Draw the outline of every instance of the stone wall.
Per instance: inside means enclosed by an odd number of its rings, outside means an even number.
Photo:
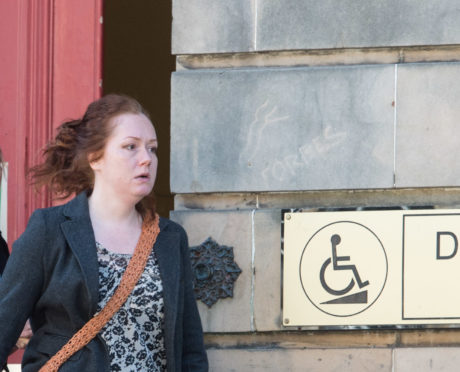
[[[283,328],[281,321],[281,210],[292,208],[386,206],[429,206],[454,207],[460,204],[459,130],[460,72],[460,8],[455,0],[384,0],[376,2],[340,0],[173,0],[173,52],[176,56],[177,70],[172,77],[171,116],[171,189],[177,195],[171,217],[186,227],[191,245],[198,245],[210,236],[219,243],[233,247],[235,259],[242,271],[235,285],[233,298],[222,299],[210,308],[199,302],[212,371],[407,371],[456,370],[460,345],[460,332],[454,329],[396,330],[297,331]]]

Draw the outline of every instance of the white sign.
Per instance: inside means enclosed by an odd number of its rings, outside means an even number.
[[[316,212],[290,213],[285,215],[284,232],[283,326],[320,326],[432,324],[460,323],[460,254],[457,255],[460,236],[460,210],[399,210],[394,211],[336,212]]]

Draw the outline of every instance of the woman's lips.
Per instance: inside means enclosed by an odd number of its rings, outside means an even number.
[[[150,175],[148,173],[145,173],[141,174],[135,177],[135,179],[139,180],[143,180],[148,181],[150,179]]]

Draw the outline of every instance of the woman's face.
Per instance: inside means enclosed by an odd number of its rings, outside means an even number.
[[[95,187],[102,188],[101,190],[109,195],[124,199],[132,203],[136,203],[151,192],[156,178],[158,161],[156,153],[158,144],[154,127],[148,118],[142,114],[124,113],[112,119],[113,128],[105,146],[103,156],[98,160],[90,163],[95,175]]]

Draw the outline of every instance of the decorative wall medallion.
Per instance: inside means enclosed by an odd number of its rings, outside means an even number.
[[[209,308],[220,298],[233,297],[233,285],[242,271],[234,261],[233,247],[220,245],[209,236],[201,245],[190,247],[192,269],[194,277],[194,290],[196,298],[202,300]]]

